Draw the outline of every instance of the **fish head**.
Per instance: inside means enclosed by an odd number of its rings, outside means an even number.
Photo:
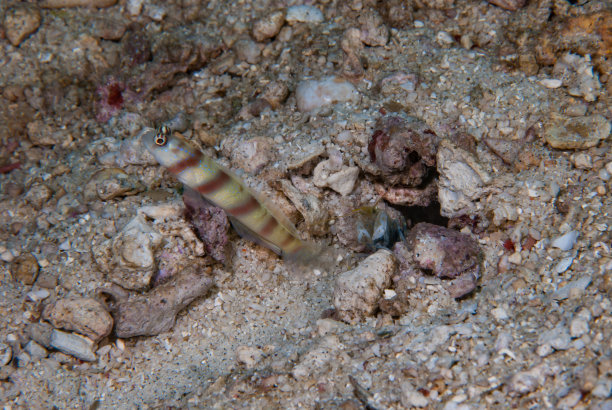
[[[142,143],[146,148],[154,157],[161,166],[169,167],[192,156],[198,150],[191,145],[176,132],[172,132],[168,126],[162,126],[155,130],[149,130],[142,135]]]

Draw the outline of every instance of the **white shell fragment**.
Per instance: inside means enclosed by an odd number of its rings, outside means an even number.
[[[566,251],[571,250],[574,246],[577,239],[579,235],[579,231],[571,231],[559,237],[552,241],[551,246],[555,248],[561,249],[562,251]]]
[[[324,106],[340,102],[355,101],[359,100],[359,93],[351,83],[335,76],[331,76],[320,80],[309,80],[300,82],[297,87],[296,93],[297,105],[300,112],[309,112]]]

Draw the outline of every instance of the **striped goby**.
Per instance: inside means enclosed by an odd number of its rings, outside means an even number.
[[[301,240],[291,223],[257,199],[249,189],[234,175],[187,141],[177,132],[172,132],[168,126],[161,126],[158,130],[145,133],[142,138],[143,143],[158,162],[184,184],[198,192],[210,202],[223,209],[229,215],[236,230],[258,243],[268,247],[279,255],[300,258],[310,256],[312,249],[311,245]]]

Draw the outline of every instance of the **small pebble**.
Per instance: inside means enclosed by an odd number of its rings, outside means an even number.
[[[48,290],[44,289],[38,289],[40,290],[33,291],[28,293],[27,296],[30,300],[34,302],[38,302],[47,298],[50,294]],[[38,282],[36,286],[39,286]]]
[[[256,64],[259,62],[261,55],[261,50],[259,45],[254,41],[249,38],[243,38],[238,40],[234,43],[233,48],[239,60],[245,61],[250,64]]]
[[[555,89],[561,87],[562,83],[562,81],[558,79],[544,79],[540,81],[540,84],[547,88],[551,89]]]
[[[572,156],[572,160],[574,164],[574,166],[578,169],[591,169],[593,166],[592,159],[590,155],[582,152]]]
[[[319,9],[314,6],[308,5],[295,5],[297,6],[292,6],[287,9],[286,21],[292,23],[296,22],[313,23],[319,23],[323,22],[324,18],[323,13]]]
[[[351,83],[335,76],[331,76],[320,80],[311,80],[303,81],[299,83],[295,92],[296,96],[298,109],[302,112],[309,112],[324,106],[340,102],[355,101],[359,100],[359,93]]]
[[[55,327],[74,331],[87,336],[92,340],[97,341],[110,334],[113,326],[113,319],[101,303],[94,299],[90,298],[64,298],[46,306],[42,315],[44,319],[48,321]]]
[[[256,41],[260,42],[273,37],[277,35],[284,23],[285,19],[285,15],[284,11],[276,11],[255,22],[253,26],[253,36]]]
[[[135,17],[139,15],[142,11],[144,0],[128,0],[125,7],[127,12],[131,17]]]
[[[32,359],[37,361],[46,357],[47,357],[48,353],[46,349],[44,347],[32,340],[31,340],[25,345],[24,349],[30,356]]]
[[[506,310],[502,307],[497,307],[491,311],[491,313],[496,320],[503,321],[509,319],[509,316]]]
[[[558,262],[553,269],[554,272],[558,274],[565,272],[572,264],[574,260],[574,257],[567,257]]]
[[[436,34],[436,41],[440,46],[445,47],[449,47],[453,45],[454,41],[454,39],[448,33],[444,31],[441,31]]]
[[[238,362],[245,365],[249,369],[254,368],[256,364],[260,361],[263,356],[263,352],[259,349],[254,347],[248,346],[241,346],[237,348],[236,356]]]
[[[10,267],[11,276],[17,281],[25,285],[32,285],[35,281],[38,275],[39,267],[37,260],[31,253],[24,253],[12,260]]]
[[[12,357],[12,350],[10,346],[8,344],[0,342],[0,367],[6,365],[11,361]]]

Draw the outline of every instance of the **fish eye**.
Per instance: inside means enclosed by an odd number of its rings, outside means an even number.
[[[168,138],[167,138],[170,131],[168,127],[166,126],[161,126],[157,131],[154,137],[154,141],[156,145],[161,147],[162,146],[166,145]]]

